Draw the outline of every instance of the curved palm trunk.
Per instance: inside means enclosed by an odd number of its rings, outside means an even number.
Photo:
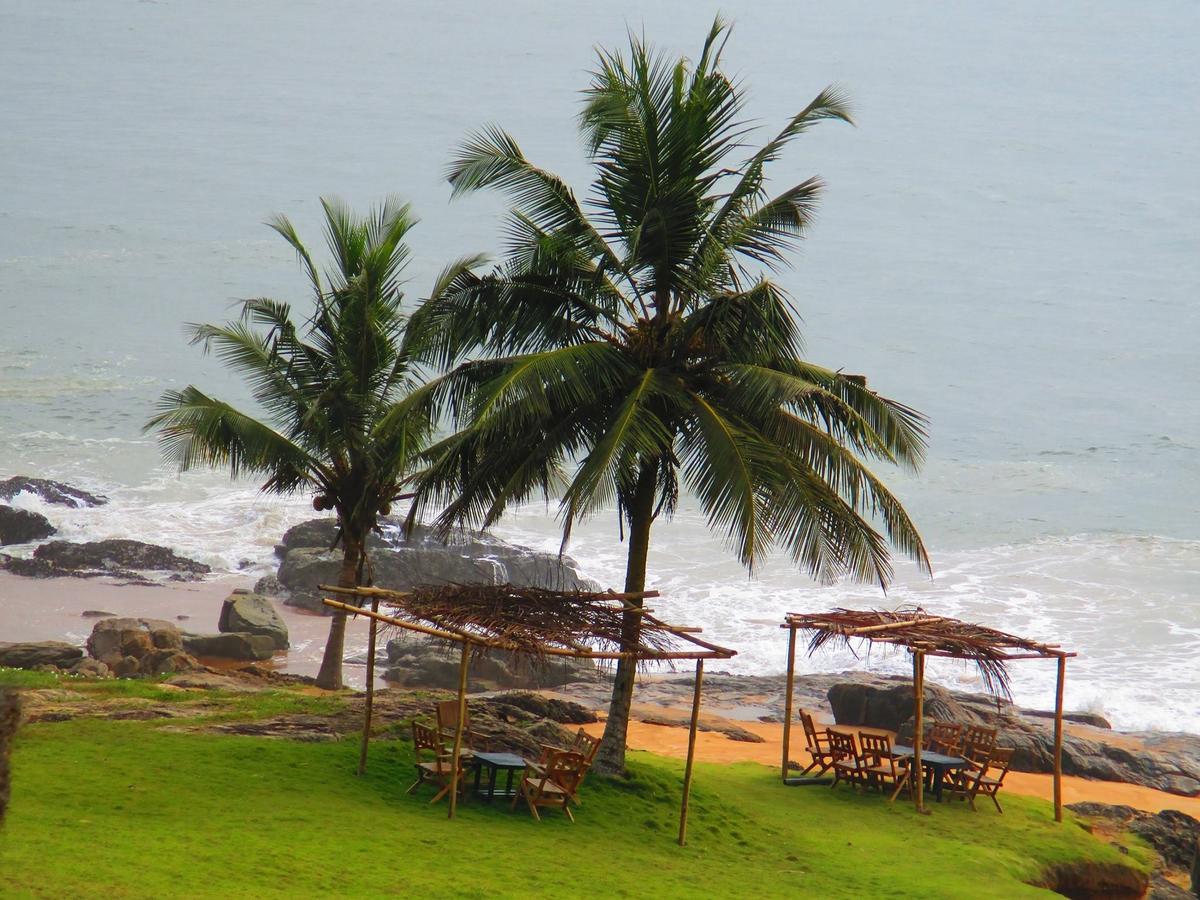
[[[342,675],[342,668],[347,615],[341,612],[336,612],[332,615],[330,630],[316,682],[318,687],[331,690],[337,690],[343,688]],[[346,536],[344,554],[338,581],[338,586],[352,588],[358,586],[359,565],[361,557],[361,543]]]
[[[623,658],[618,661],[608,716],[602,741],[592,768],[602,773],[613,775],[624,773],[627,730],[637,668],[637,660]],[[643,465],[630,506],[630,537],[625,585],[625,592],[639,592],[645,589],[650,530],[654,519],[654,505],[657,483],[657,468],[653,465]],[[623,617],[622,649],[636,647],[641,623],[641,614],[626,612]],[[641,599],[627,601],[639,608],[644,604]]]

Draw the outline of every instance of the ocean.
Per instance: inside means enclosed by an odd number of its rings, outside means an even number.
[[[818,173],[829,183],[817,223],[793,268],[778,274],[802,314],[810,359],[868,375],[876,388],[930,415],[930,460],[919,477],[884,472],[923,529],[934,563],[932,580],[902,562],[890,592],[862,585],[818,586],[778,558],[749,578],[691,503],[654,530],[649,581],[663,593],[655,608],[739,650],[731,672],[780,672],[784,663],[782,612],[913,604],[1063,645],[1080,653],[1068,666],[1067,705],[1106,713],[1118,727],[1200,731],[1200,424],[1197,289],[1200,284],[1199,70],[1193,62],[1200,7],[1189,1],[977,5],[852,3],[806,8],[777,1],[722,5],[735,24],[726,64],[750,89],[749,113],[767,136],[831,81],[853,97],[858,127],[827,124],[800,138],[773,171],[780,187]],[[408,296],[419,299],[444,263],[464,253],[499,250],[501,201],[493,196],[450,202],[443,169],[455,144],[484,122],[504,125],[533,159],[584,190],[588,172],[573,120],[596,46],[618,47],[632,28],[674,53],[696,53],[716,9],[689,4],[509,3],[502,16],[478,4],[153,2],[68,3],[57,0],[10,0],[0,8],[0,472],[64,479],[112,497],[97,511],[49,511],[69,540],[124,536],[164,543],[226,571],[266,572],[277,536],[312,513],[306,498],[274,500],[217,472],[179,475],[160,466],[156,445],[140,432],[162,390],[191,383],[241,403],[246,393],[218,363],[186,345],[183,323],[224,320],[236,299],[265,294],[304,303],[304,282],[287,247],[260,223],[283,212],[319,247],[319,195],[338,194],[363,209],[392,192],[412,202],[422,221],[413,233]],[[577,529],[570,550],[588,576],[619,587],[624,553],[611,512]],[[557,550],[554,507],[534,503],[516,511],[496,532],[520,543]],[[1032,706],[1052,703],[1054,666],[1031,661],[1011,667],[1016,700]],[[859,667],[904,672],[905,658],[878,654],[805,657],[808,670]],[[969,668],[935,665],[930,676],[967,689],[978,686]]]

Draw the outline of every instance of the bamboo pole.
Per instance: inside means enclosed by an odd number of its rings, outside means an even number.
[[[378,587],[362,586],[354,588],[342,587],[336,585],[318,584],[320,590],[347,595],[357,596],[369,598],[376,597],[385,599],[389,597],[401,598],[411,596],[413,592],[398,591]],[[618,600],[656,598],[660,596],[660,592],[656,590],[637,592],[561,592],[569,596],[579,596],[599,600]]]
[[[944,617],[925,617],[927,618],[913,619],[868,626],[844,629],[842,633],[851,637],[865,634],[918,626],[944,621]]]
[[[1062,754],[1063,732],[1063,707],[1066,657],[1058,657],[1057,676],[1054,739],[1054,796],[1055,818],[1057,822],[1063,821],[1062,806]]]
[[[781,770],[781,777],[785,782],[788,776],[788,766],[790,751],[790,736],[793,714],[796,633],[794,628],[789,631],[787,674],[785,700],[785,710]]]
[[[696,662],[694,693],[690,725],[688,746],[681,806],[678,842],[680,846],[686,846],[686,835],[687,821],[699,711],[700,711],[704,660],[699,658]]]
[[[470,648],[470,643],[463,642],[459,676],[457,725],[451,762],[451,775],[450,796],[448,817],[453,820],[456,810],[462,741],[465,728],[466,714],[466,693]]]
[[[359,761],[357,775],[365,774],[373,710],[374,682],[374,672],[377,637],[377,619],[371,618],[369,628],[369,638],[366,677],[366,694],[364,712],[364,719]],[[372,611],[377,613],[379,600],[376,598],[372,600]]]
[[[923,733],[924,658],[923,650],[914,650],[913,664],[914,670],[914,699],[915,709],[914,716],[913,751],[913,770],[910,777],[915,779],[915,798],[916,808],[919,813],[925,813],[923,790],[924,782],[921,760]]]

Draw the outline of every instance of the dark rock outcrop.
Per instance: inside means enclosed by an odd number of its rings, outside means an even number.
[[[1200,894],[1194,875],[1200,865],[1200,820],[1176,810],[1166,810],[1156,813],[1150,813],[1127,806],[1088,802],[1069,804],[1067,808],[1089,820],[1103,820],[1140,837],[1153,847],[1159,857],[1148,896],[1152,900],[1193,897]],[[1192,894],[1169,881],[1166,876],[1192,877]]]
[[[55,534],[56,530],[46,518],[38,513],[0,504],[0,545],[22,544],[40,540]]]
[[[143,572],[168,573],[172,580],[196,580],[211,571],[209,566],[176,554],[168,548],[128,539],[111,539],[102,541],[79,543],[52,541],[36,548],[31,559],[22,559],[0,555],[0,566],[20,575],[32,577],[87,577],[112,576],[144,581]]]
[[[193,656],[250,661],[270,659],[276,651],[275,641],[270,635],[241,632],[228,632],[216,634],[183,634],[183,648]]]
[[[236,632],[265,635],[271,638],[275,649],[286,650],[289,646],[289,636],[287,626],[279,615],[269,598],[240,589],[235,591],[224,601],[218,623],[218,630],[223,633],[228,632]]]
[[[485,656],[472,660],[470,672],[474,691],[490,688],[550,688],[573,682],[596,679],[597,669],[589,660],[553,656],[536,662],[525,655],[493,650]],[[387,642],[387,669],[381,674],[385,679],[399,686],[412,687],[457,689],[460,648],[447,642],[417,634],[408,634]]]
[[[190,671],[200,668],[199,663],[183,649],[183,636],[174,624],[163,620],[140,618],[106,618],[97,622],[87,642],[88,651],[93,658],[101,662],[118,677],[130,677],[140,675],[157,675]]]
[[[439,542],[427,528],[419,527],[406,537],[395,520],[385,520],[380,534],[374,534],[367,540],[375,585],[403,591],[424,584],[508,584],[566,590],[592,590],[596,586],[580,576],[573,560],[513,545],[485,534],[473,533],[453,537],[447,545]],[[336,534],[335,519],[320,519],[303,522],[286,532],[276,550],[281,559],[277,581],[284,592],[283,603],[326,613],[317,584],[336,582],[341,566],[341,551],[330,549]],[[269,594],[274,585],[264,579],[260,587]]]
[[[27,669],[33,669],[44,666],[49,666],[67,669],[83,657],[83,651],[80,647],[60,641],[47,641],[45,642],[24,642],[14,643],[0,642],[0,667]]]
[[[0,825],[3,824],[10,794],[10,755],[16,731],[21,719],[21,706],[20,695],[16,691],[0,689]]]
[[[78,507],[92,507],[106,504],[108,499],[61,482],[24,476],[14,476],[0,482],[0,499],[10,500],[21,492],[30,492],[50,504]]]

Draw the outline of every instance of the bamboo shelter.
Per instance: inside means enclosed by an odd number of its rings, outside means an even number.
[[[695,683],[677,841],[686,844],[687,819],[705,659],[731,659],[737,652],[697,637],[702,629],[673,625],[656,618],[651,610],[631,602],[659,596],[657,591],[632,593],[557,591],[501,585],[450,585],[419,587],[405,593],[372,587],[344,588],[320,584],[321,590],[370,602],[371,610],[332,599],[322,600],[329,608],[370,619],[367,688],[359,768],[360,775],[365,769],[374,691],[373,665],[378,624],[413,631],[461,645],[458,691],[458,725],[452,760],[459,757],[466,707],[466,688],[471,656],[498,650],[523,654],[535,662],[548,657],[568,657],[612,661],[624,658],[643,662],[695,661]],[[449,818],[456,816],[458,766],[452,766]],[[623,623],[627,612],[637,613],[641,625],[630,634]],[[390,607],[390,613],[379,613],[380,602]]]
[[[908,649],[913,658],[914,710],[914,767],[920,772],[923,727],[924,665],[926,656],[953,658],[970,661],[976,665],[989,692],[1010,697],[1007,664],[1013,660],[1052,659],[1057,661],[1056,703],[1054,721],[1054,803],[1056,820],[1062,822],[1062,779],[1063,693],[1067,658],[1077,656],[1055,644],[1041,643],[952,618],[930,615],[920,608],[895,611],[836,609],[826,613],[806,614],[789,613],[780,627],[789,630],[782,765],[782,778],[787,782],[792,719],[797,631],[812,632],[808,648],[809,655],[832,642],[849,646],[855,641],[887,644]],[[915,778],[915,797],[918,810],[924,812],[922,778]]]

